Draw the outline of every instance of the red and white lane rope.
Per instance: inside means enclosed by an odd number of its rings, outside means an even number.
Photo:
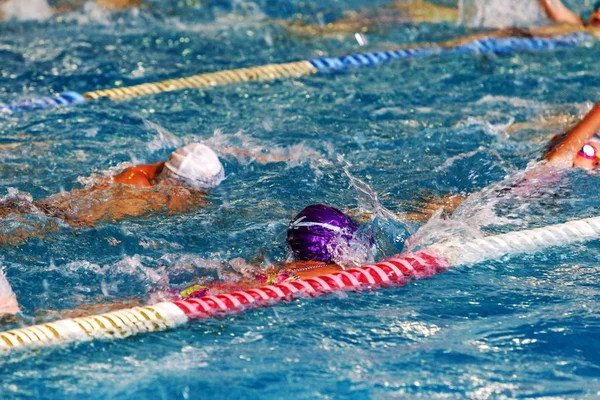
[[[178,326],[192,319],[202,319],[226,313],[242,311],[246,308],[263,306],[304,296],[319,296],[333,291],[353,289],[372,286],[395,285],[402,285],[413,279],[425,278],[445,269],[447,265],[443,259],[422,252],[411,256],[390,259],[384,262],[308,279],[288,282],[259,288],[182,301],[160,303],[152,306],[131,308],[88,317],[68,319],[4,332],[0,333],[0,350],[8,350],[21,348],[42,347],[60,343],[88,341],[95,339],[110,339],[123,338],[140,333],[157,332]]]
[[[161,331],[175,327],[194,319],[210,318],[215,315],[241,311],[247,308],[270,305],[280,301],[289,300],[303,296],[315,297],[335,291],[380,286],[403,285],[412,280],[426,278],[457,265],[495,259],[507,254],[537,251],[549,247],[600,238],[600,216],[540,228],[487,237],[468,242],[453,242],[432,246],[425,250],[413,254],[391,258],[383,262],[309,279],[294,281],[253,289],[182,301],[160,303],[152,306],[131,308],[88,317],[69,319],[8,331],[0,333],[0,350],[8,351],[23,348],[38,348],[62,343],[88,341],[95,339],[108,339],[123,338],[137,334]]]

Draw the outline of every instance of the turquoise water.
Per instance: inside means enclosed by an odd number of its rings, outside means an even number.
[[[0,117],[1,196],[14,196],[15,189],[36,199],[83,186],[77,181],[123,164],[160,161],[182,143],[203,140],[220,152],[228,145],[270,156],[287,156],[286,162],[260,163],[251,158],[222,155],[227,179],[207,196],[212,205],[189,214],[102,224],[92,229],[60,225],[58,230],[18,245],[0,248],[1,262],[24,310],[19,321],[6,320],[3,330],[58,318],[54,311],[131,299],[152,300],[160,292],[204,276],[231,279],[232,270],[214,266],[237,258],[282,261],[288,256],[284,244],[286,223],[307,204],[322,202],[359,214],[385,208],[398,216],[375,218],[376,259],[402,251],[405,239],[424,224],[405,221],[401,216],[429,196],[475,193],[505,179],[513,181],[531,160],[537,160],[546,140],[567,125],[563,123],[509,129],[510,125],[559,115],[576,119],[595,102],[600,75],[596,67],[598,45],[548,52],[502,56],[451,56],[398,62],[341,74],[265,83],[238,84],[205,91],[189,90],[113,103],[105,99],[74,107]],[[0,362],[1,398],[281,398],[284,393],[294,398],[594,398],[600,394],[599,300],[599,242],[595,242],[456,268],[447,273],[401,287],[307,299],[196,323],[171,331],[111,342],[97,342],[5,355]],[[0,100],[5,101],[66,90],[85,91],[224,69],[378,49],[392,44],[445,39],[464,35],[466,29],[449,25],[400,25],[367,36],[369,46],[361,47],[354,38],[298,38],[270,20],[321,11],[325,17],[340,15],[344,2],[265,4],[217,1],[204,4],[172,2],[110,15],[91,8],[41,21],[12,21],[0,25]],[[460,210],[457,217],[492,211],[491,226],[471,222],[471,228],[494,232],[546,225],[595,215],[599,180],[596,174],[570,170],[559,185],[491,207],[485,196]],[[45,216],[29,215],[26,220],[0,220],[0,231],[6,235],[51,224]],[[354,177],[367,183],[380,202],[352,185]]]

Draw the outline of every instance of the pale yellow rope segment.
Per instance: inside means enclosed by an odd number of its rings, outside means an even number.
[[[43,347],[48,345],[78,341],[84,341],[101,338],[106,339],[123,338],[141,333],[162,331],[187,322],[188,318],[177,306],[171,303],[160,303],[153,306],[131,308],[88,317],[69,319],[12,330],[0,333],[0,351],[28,347]]]
[[[172,79],[154,83],[147,83],[128,87],[108,89],[89,92],[82,94],[87,99],[96,99],[102,97],[108,97],[115,101],[165,92],[180,90],[188,88],[202,88],[220,86],[238,82],[253,81],[265,81],[286,78],[295,78],[314,74],[318,71],[309,61],[300,61],[291,63],[277,64],[272,64],[254,67],[200,74],[184,78]]]

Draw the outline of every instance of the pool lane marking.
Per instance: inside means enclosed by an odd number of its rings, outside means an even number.
[[[144,83],[127,87],[111,88],[86,92],[82,95],[75,92],[67,92],[51,97],[30,98],[8,104],[0,104],[0,114],[12,114],[16,112],[29,111],[83,103],[103,97],[107,97],[115,101],[191,88],[208,88],[242,82],[253,81],[266,81],[285,78],[297,78],[323,72],[326,73],[346,71],[352,68],[367,67],[396,60],[447,54],[473,55],[478,54],[505,54],[520,51],[539,51],[577,45],[588,42],[594,38],[593,32],[572,30],[574,31],[534,38],[513,37],[509,38],[485,37],[463,43],[453,40],[440,43],[416,43],[412,48],[404,46],[396,50],[374,52],[336,57],[324,57],[287,63],[266,65],[205,73],[181,78],[174,78],[163,81]]]
[[[217,296],[206,297],[206,305],[215,304],[207,313],[198,315],[194,308],[186,305],[205,304],[199,301],[165,302],[142,308],[148,312],[147,316],[141,313],[141,308],[137,307],[89,317],[57,321],[51,324],[55,327],[59,337],[52,341],[48,340],[50,336],[41,336],[34,333],[36,329],[41,329],[50,325],[35,326],[0,333],[0,347],[7,349],[30,347],[41,347],[55,343],[88,340],[99,338],[110,338],[125,337],[141,332],[157,331],[180,325],[194,318],[208,318],[212,311],[233,311],[238,308],[234,305],[222,309]],[[488,237],[461,244],[463,249],[469,244],[489,245],[492,241],[499,248],[494,248],[495,252],[486,252],[484,256],[470,261],[468,254],[464,257],[461,251],[457,256],[457,243],[450,243],[430,246],[425,252],[389,259],[386,263],[392,263],[399,267],[412,268],[412,277],[419,278],[428,276],[464,262],[478,262],[487,259],[494,259],[503,254],[514,254],[520,252],[519,248],[509,244],[522,239],[522,234],[537,240],[537,250],[561,244],[580,242],[600,236],[600,217],[596,217],[557,225]],[[287,282],[291,285],[299,286],[318,295],[341,288],[331,287],[327,281],[332,278],[326,275],[321,277]],[[371,275],[373,271],[385,274],[382,266],[387,264],[383,263],[378,265],[369,265],[344,271],[357,277],[359,273],[367,280],[357,279],[358,287],[366,287],[377,283]],[[128,330],[119,336],[112,334],[99,321],[104,318],[118,315]],[[289,297],[278,287],[283,297],[270,287],[266,286],[262,288],[247,290],[248,294],[254,293],[261,296],[263,300],[285,300]],[[575,233],[567,236],[563,242],[557,242],[558,233]],[[401,282],[407,276],[396,272],[396,279],[387,279]],[[344,272],[332,274],[339,277],[346,276]],[[267,291],[279,297],[268,296]],[[270,302],[263,302],[258,305],[272,304]],[[187,306],[181,308],[178,303]],[[413,267],[414,262],[420,265]]]
[[[300,77],[314,74],[319,71],[308,61],[299,61],[297,62],[278,64],[270,64],[248,68],[244,68],[205,73],[183,78],[176,78],[154,83],[145,83],[128,87],[107,89],[87,92],[82,95],[86,100],[93,100],[102,97],[108,97],[114,101],[123,100],[136,97],[190,88],[204,88],[257,80],[271,80],[285,78]]]

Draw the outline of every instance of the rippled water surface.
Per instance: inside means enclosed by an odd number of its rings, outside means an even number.
[[[204,267],[240,257],[265,263],[286,260],[285,233],[287,222],[308,203],[327,203],[357,215],[386,208],[398,217],[381,216],[372,221],[379,259],[402,251],[404,240],[424,224],[402,219],[430,197],[476,193],[497,182],[514,177],[532,160],[537,160],[546,140],[569,123],[542,124],[556,115],[574,121],[596,101],[600,75],[597,68],[598,45],[560,50],[498,56],[450,56],[402,61],[340,74],[167,93],[117,103],[104,99],[77,106],[0,117],[0,196],[29,195],[36,199],[79,187],[91,174],[102,174],[124,163],[159,162],[183,142],[204,141],[220,152],[228,178],[207,196],[211,205],[189,214],[100,224],[94,228],[75,228],[59,222],[54,231],[0,248],[0,260],[23,308],[21,318],[3,321],[3,330],[58,318],[61,311],[89,305],[135,299],[149,302],[159,292],[207,275],[227,278],[227,272]],[[175,330],[110,342],[104,341],[3,355],[0,364],[0,398],[15,398],[280,398],[285,395],[294,398],[592,398],[600,396],[600,283],[599,241],[467,266],[404,287],[336,294],[194,323]],[[472,31],[449,24],[397,24],[365,35],[369,44],[361,47],[353,36],[298,37],[274,21],[304,16],[306,22],[339,18],[341,10],[386,2],[237,2],[239,1],[152,1],[147,7],[111,14],[92,7],[38,21],[9,21],[0,25],[0,102],[70,90],[82,92],[225,69],[387,48],[395,44],[450,39]],[[490,207],[484,194],[458,215],[492,212],[492,226],[470,226],[490,233],[545,225],[596,215],[599,175],[570,170],[559,186],[540,196]],[[13,239],[21,231],[57,222],[32,214],[24,220],[0,220],[1,235]],[[228,146],[288,160],[263,164],[254,158],[224,154]],[[366,182],[378,199],[357,189],[355,178]]]

